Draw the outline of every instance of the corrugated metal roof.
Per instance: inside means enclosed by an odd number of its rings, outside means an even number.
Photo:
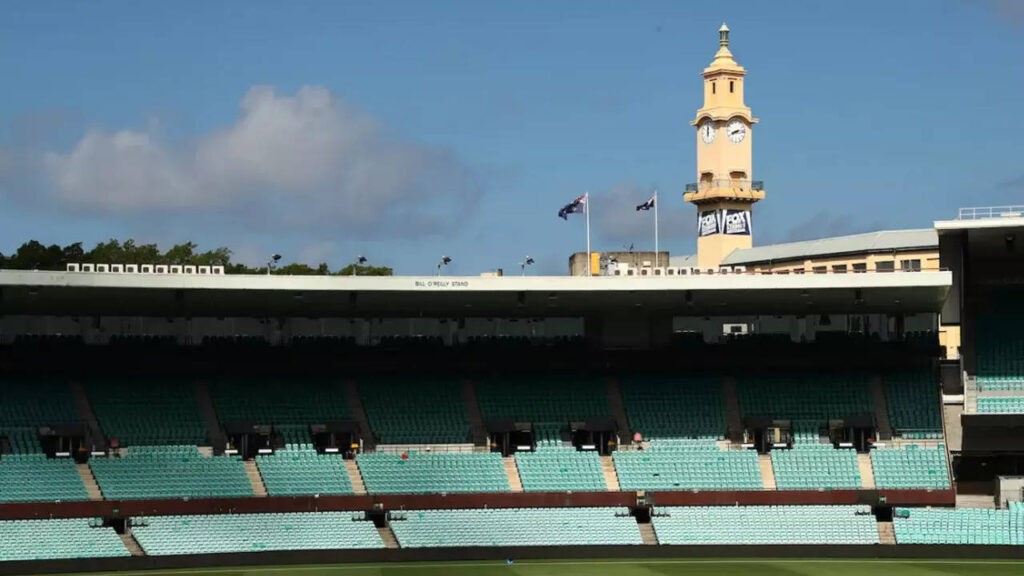
[[[670,256],[669,265],[672,267],[684,267],[691,268],[697,266],[697,255],[683,255],[681,256]]]
[[[785,261],[857,253],[878,253],[878,252],[938,249],[938,237],[935,229],[890,230],[796,242],[761,246],[748,249],[735,250],[723,260],[722,265],[750,264],[772,261]]]

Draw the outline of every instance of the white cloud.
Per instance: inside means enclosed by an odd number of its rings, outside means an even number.
[[[473,173],[448,151],[388,138],[372,117],[342,102],[322,86],[305,86],[292,96],[278,95],[272,87],[252,87],[241,101],[240,114],[232,125],[187,143],[167,142],[156,132],[90,130],[68,154],[46,154],[44,165],[53,198],[72,207],[117,215],[191,209],[217,209],[238,219],[269,228],[330,228],[335,234],[414,233],[437,232],[474,208],[482,187]]]

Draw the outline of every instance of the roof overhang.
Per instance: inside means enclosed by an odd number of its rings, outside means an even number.
[[[1024,217],[997,217],[991,218],[939,221],[934,221],[934,226],[936,230],[940,235],[971,230],[997,230],[999,229],[1024,228]]]
[[[0,314],[161,316],[172,317],[237,316],[260,317],[553,317],[627,314],[718,315],[901,312],[937,312],[947,297],[952,277],[947,271],[806,275],[718,275],[679,277],[413,277],[264,276],[244,275],[203,276],[0,271]]]

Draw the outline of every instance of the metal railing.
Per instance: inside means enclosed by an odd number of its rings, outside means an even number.
[[[960,208],[958,214],[958,220],[970,220],[991,218],[1012,217],[1024,217],[1024,205],[1016,205],[1014,206],[969,207],[967,208]]]
[[[712,179],[714,180],[703,180],[697,183],[690,183],[686,185],[685,192],[695,192],[716,189],[731,189],[764,191],[764,182],[759,180]]]

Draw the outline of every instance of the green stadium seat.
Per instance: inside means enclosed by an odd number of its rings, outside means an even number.
[[[602,491],[607,490],[599,455],[594,451],[578,451],[572,447],[541,448],[534,452],[516,452],[515,459],[524,491]]]
[[[207,433],[193,383],[186,380],[162,378],[141,378],[106,378],[89,381],[85,385],[90,403],[104,433],[110,439],[117,439],[122,446],[137,445],[201,445],[206,443]]]
[[[920,370],[889,373],[885,375],[885,395],[891,424],[896,435],[910,439],[943,439],[942,426],[941,402],[938,379],[929,371]]]
[[[432,453],[409,452],[405,459],[396,454],[378,453],[357,455],[356,461],[368,493],[403,493],[412,494],[454,492],[506,492],[510,490],[501,455],[497,453],[446,453],[442,452]]]
[[[870,454],[876,487],[881,488],[910,489],[950,489],[950,484],[946,460],[945,448],[942,444],[935,448],[921,448],[915,445],[909,445],[902,449],[873,449]]]
[[[57,519],[0,521],[0,561],[17,561],[122,557],[131,555],[112,527],[103,527],[98,520],[79,519]]]
[[[195,446],[134,446],[127,449],[127,456],[91,458],[90,467],[106,499],[210,498],[215,497],[253,497],[252,487],[241,459],[227,456],[204,457]]]
[[[756,452],[749,450],[721,450],[714,441],[692,442],[654,442],[648,450],[615,451],[613,455],[620,487],[624,490],[761,490],[763,486]]]
[[[340,454],[319,454],[312,445],[288,445],[284,450],[280,450],[271,455],[257,456],[256,461],[268,495],[273,496],[348,494],[352,494],[353,490],[345,466],[343,458]]]
[[[0,454],[0,501],[5,502],[32,501],[69,501],[89,499],[84,485],[78,474],[75,463],[69,458],[48,458],[43,454]]]
[[[462,396],[461,383],[453,379],[424,380],[420,378],[407,377],[359,381],[359,393],[369,422],[379,442],[383,444],[421,444],[464,443],[469,441],[469,425]]]
[[[726,433],[725,408],[719,376],[681,376],[677,377],[626,377],[621,380],[620,387],[628,419],[632,430],[641,433],[644,439],[651,440],[682,438],[707,439],[723,439]]]
[[[698,507],[656,507],[651,517],[659,543],[663,545],[692,545],[707,544],[754,545],[879,544],[879,537],[875,518],[869,506],[817,505],[797,506],[720,506]]]

